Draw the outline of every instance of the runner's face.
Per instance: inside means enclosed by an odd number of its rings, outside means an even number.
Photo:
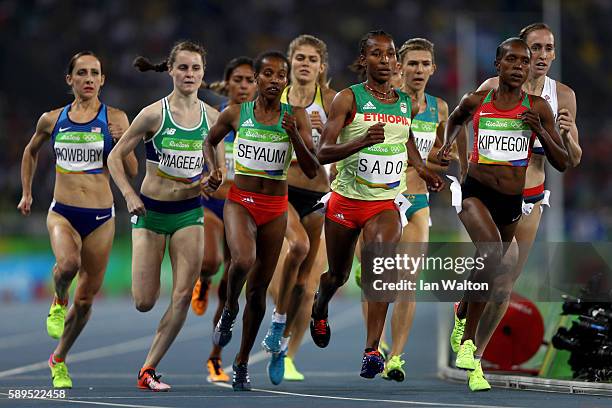
[[[263,59],[260,72],[256,74],[256,78],[259,94],[269,99],[273,99],[280,98],[282,92],[287,85],[288,81],[288,67],[285,61],[279,58],[273,57],[268,57]]]
[[[553,61],[556,57],[555,52],[554,36],[551,32],[545,29],[541,29],[532,32],[527,35],[526,41],[532,53],[531,65],[531,72],[532,76],[543,76],[547,74]]]
[[[77,96],[81,99],[87,100],[98,96],[100,89],[104,83],[104,76],[102,73],[100,61],[96,57],[89,55],[85,55],[78,58],[75,63],[72,72],[66,76],[66,81],[71,88],[75,96]]]
[[[530,68],[530,54],[528,49],[523,45],[517,42],[513,42],[505,46],[504,52],[500,60],[496,62],[497,71],[500,79],[500,83],[503,82],[514,88],[520,87],[526,82]]]
[[[228,95],[231,103],[236,104],[242,103],[253,99],[256,91],[256,86],[255,82],[254,71],[250,65],[238,65],[232,72],[229,78],[228,85]]]
[[[430,51],[422,50],[407,51],[405,55],[404,55],[402,68],[404,79],[404,83],[407,88],[413,91],[419,91],[425,89],[426,86],[430,77],[434,72],[436,67],[432,60],[432,56]]]
[[[205,67],[201,55],[195,52],[185,50],[177,52],[175,60],[169,72],[169,74],[173,79],[175,89],[177,89],[186,94],[189,94],[197,92],[202,83]]]
[[[308,84],[316,82],[320,74],[324,71],[325,67],[323,63],[320,55],[316,48],[310,45],[303,45],[296,48],[291,59],[291,69],[293,77],[302,84]]]
[[[378,82],[386,82],[390,80],[393,74],[393,70],[397,63],[396,50],[393,42],[390,38],[381,35],[368,39],[365,49],[365,55],[360,56],[361,63],[366,66],[368,75]]]

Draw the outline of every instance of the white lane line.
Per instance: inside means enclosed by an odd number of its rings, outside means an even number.
[[[474,408],[526,408],[524,407],[514,407],[487,405],[463,404],[443,403],[416,401],[378,399],[364,398],[340,397],[322,395],[297,393],[257,388],[253,388],[252,390],[271,394],[323,399],[351,401],[368,402],[380,402],[407,405],[419,405],[424,406]],[[336,332],[352,326],[363,320],[354,318],[358,316],[361,317],[361,307],[352,307],[336,316],[333,316],[333,320],[339,322],[333,326],[334,331]],[[249,366],[255,363],[265,360],[268,354],[263,350],[249,357]],[[225,383],[213,383],[214,385],[225,388],[232,388],[231,384]],[[225,371],[233,370],[231,365],[224,368]],[[308,341],[309,337],[305,335],[302,344]]]
[[[70,355],[70,363],[94,360],[97,359],[135,351],[145,350],[149,348],[154,334],[150,334],[136,339],[73,354]],[[210,325],[203,323],[183,328],[175,342],[176,343],[203,337],[210,334]],[[4,378],[16,375],[40,370],[48,367],[48,362],[46,360],[40,362],[18,367],[0,372],[0,378]]]
[[[111,403],[102,402],[85,401],[66,399],[40,398],[33,398],[30,400],[41,400],[51,402],[69,403],[82,404],[97,405],[118,407],[137,408],[174,408],[172,407],[164,406],[142,405]],[[9,394],[0,392],[0,395],[8,396]]]
[[[377,399],[369,398],[342,397],[311,394],[306,394],[254,388],[251,390],[267,393],[299,397],[349,401],[370,402],[380,402],[407,405],[429,406],[442,407],[482,408],[527,408],[525,407],[515,407],[505,406],[487,405],[465,404],[443,403],[418,401],[400,400]],[[225,388],[231,388],[231,384],[224,384],[215,383]]]

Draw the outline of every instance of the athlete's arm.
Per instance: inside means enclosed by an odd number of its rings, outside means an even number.
[[[207,195],[217,190],[222,183],[223,179],[223,174],[219,164],[215,149],[217,145],[221,142],[230,131],[237,130],[237,124],[240,114],[240,105],[231,105],[222,112],[219,115],[214,126],[211,127],[203,145],[203,155],[209,172],[208,176],[202,178],[201,185],[203,194]]]
[[[127,116],[124,111],[112,107],[108,107],[109,123],[109,129],[112,123],[114,128],[115,128],[121,131],[117,134],[111,131],[115,143],[119,141],[124,134],[126,129],[128,129],[130,124]],[[132,150],[123,160],[123,165],[129,178],[133,179],[137,176],[138,170],[138,165],[137,158]]]
[[[140,141],[146,137],[153,135],[156,129],[160,126],[162,119],[161,110],[156,103],[145,108],[139,113],[111,152],[108,158],[108,167],[113,180],[126,200],[127,208],[130,214],[135,215],[144,215],[146,211],[142,201],[129,182],[126,175],[126,171],[124,165],[125,158],[133,151]]]
[[[472,118],[483,98],[482,93],[471,92],[463,96],[459,104],[451,114],[448,119],[445,131],[445,140],[444,144],[438,153],[437,157],[441,164],[449,163],[450,159],[450,150],[453,143],[469,120]]]
[[[533,104],[531,109],[528,109],[521,114],[521,119],[530,126],[531,129],[535,132],[543,147],[547,158],[553,167],[559,171],[565,171],[569,162],[568,154],[555,127],[553,114],[549,105],[543,98],[532,95]]]
[[[582,150],[579,144],[579,134],[575,121],[577,110],[577,105],[574,91],[566,85],[557,82],[557,89],[559,108],[557,119],[559,125],[561,138],[568,153],[570,166],[575,167],[581,162]]]
[[[38,153],[42,145],[50,138],[54,124],[57,119],[59,111],[53,111],[51,112],[45,112],[39,119],[36,126],[35,132],[30,141],[26,146],[23,153],[21,168],[22,197],[17,207],[22,215],[29,215],[31,210],[32,198],[32,181],[37,165]]]
[[[346,122],[351,118],[354,105],[354,98],[351,89],[345,89],[336,95],[331,105],[329,118],[323,130],[319,150],[317,154],[317,158],[321,164],[325,164],[337,162],[357,152],[366,147],[379,143],[384,142],[384,123],[378,123],[370,127],[364,136],[353,139],[345,143],[337,144],[337,140],[340,133]]]
[[[302,108],[293,107],[293,116],[286,112],[282,120],[282,126],[289,136],[297,157],[298,163],[301,169],[307,177],[312,178],[316,177],[319,166],[320,166],[315,154],[314,147],[311,136],[312,132],[311,126],[305,110]]]

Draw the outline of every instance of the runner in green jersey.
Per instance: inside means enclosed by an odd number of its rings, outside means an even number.
[[[224,215],[227,240],[231,255],[227,299],[224,309],[213,334],[213,344],[223,347],[231,341],[231,331],[239,310],[238,298],[246,281],[247,286],[241,346],[233,365],[234,374],[232,383],[234,391],[246,391],[251,389],[248,368],[249,355],[265,312],[266,292],[278,259],[287,223],[287,172],[294,149],[301,169],[310,178],[315,177],[319,166],[312,143],[310,123],[303,108],[295,108],[281,102],[281,95],[288,82],[289,63],[284,54],[277,52],[265,52],[255,60],[255,76],[258,88],[258,96],[255,101],[231,106],[221,113],[218,123],[212,128],[204,148],[207,167],[212,171],[204,183],[204,194],[213,193],[221,183],[223,177],[213,148],[233,129],[237,132],[234,144],[235,178],[224,208]]]
[[[170,386],[160,381],[155,369],[167,351],[183,325],[190,303],[192,290],[201,266],[203,254],[203,215],[200,196],[200,181],[203,168],[202,144],[208,133],[209,125],[215,122],[218,112],[198,99],[197,93],[202,83],[205,66],[205,50],[200,46],[188,41],[176,44],[166,62],[154,65],[140,56],[134,63],[141,70],[168,71],[173,80],[173,91],[169,96],[144,108],[136,118],[109,158],[109,166],[112,176],[126,200],[128,210],[133,217],[132,292],[136,308],[143,313],[152,309],[160,293],[160,269],[167,243],[172,263],[174,279],[170,305],[160,322],[145,362],[138,374],[137,387],[154,391],[168,391]],[[147,152],[146,174],[138,196],[127,180],[120,160],[134,149],[143,138]]]
[[[320,347],[327,347],[331,334],[327,316],[328,304],[337,289],[345,283],[350,273],[355,246],[360,233],[363,228],[365,244],[376,243],[396,244],[401,236],[400,214],[393,200],[405,190],[405,174],[407,157],[414,164],[419,174],[435,192],[445,185],[438,175],[424,167],[410,131],[410,122],[417,109],[413,109],[410,99],[405,93],[393,89],[390,83],[393,67],[397,64],[396,51],[392,37],[383,31],[372,31],[364,36],[360,44],[360,64],[366,68],[367,81],[339,92],[332,104],[329,119],[324,129],[318,157],[322,163],[338,162],[338,174],[332,185],[332,190],[327,209],[325,230],[329,269],[321,277],[320,286],[312,308],[311,334],[315,343]],[[364,378],[372,378],[383,370],[384,362],[377,349],[389,302],[368,302],[367,338],[361,374]]]

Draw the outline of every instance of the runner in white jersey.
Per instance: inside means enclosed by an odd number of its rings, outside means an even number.
[[[268,374],[272,383],[277,384],[284,380],[303,380],[303,375],[296,370],[292,359],[297,351],[308,323],[308,312],[312,304],[312,297],[316,284],[311,284],[312,279],[318,282],[318,278],[322,271],[314,271],[312,267],[319,251],[324,218],[322,214],[315,210],[315,205],[329,190],[329,178],[324,166],[320,167],[315,178],[311,179],[305,176],[294,156],[287,175],[288,189],[288,218],[285,236],[287,243],[287,251],[281,259],[278,277],[273,280],[275,284],[271,291],[275,299],[275,307],[270,328],[262,344],[265,350],[271,352],[271,359],[268,365]],[[283,91],[281,102],[304,108],[311,119],[313,144],[317,149],[323,127],[327,120],[327,113],[336,92],[328,87],[327,80],[328,59],[327,46],[323,41],[311,35],[304,34],[294,39],[289,45],[288,57],[291,64],[290,85]],[[295,339],[290,344],[290,336]]]
[[[523,87],[524,92],[543,97],[550,106],[560,131],[560,135],[569,157],[569,167],[576,167],[580,162],[582,151],[579,145],[578,131],[575,121],[577,107],[575,95],[572,89],[565,85],[548,77],[547,74],[555,57],[554,35],[545,23],[534,23],[523,28],[518,36],[527,42],[532,54],[529,76]],[[536,236],[544,205],[548,205],[549,192],[544,189],[546,156],[541,144],[536,139],[527,169],[523,200],[523,213],[515,234],[519,249],[519,257],[512,280],[507,283],[512,286],[523,269]],[[507,310],[508,302],[500,304],[490,302],[483,315],[483,321],[491,324],[480,324],[476,339],[479,356],[483,352],[499,322]],[[456,339],[462,332],[462,321],[466,312],[463,301],[457,307],[456,326],[454,332]],[[497,76],[485,81],[477,90],[487,90],[497,88],[499,81]]]

